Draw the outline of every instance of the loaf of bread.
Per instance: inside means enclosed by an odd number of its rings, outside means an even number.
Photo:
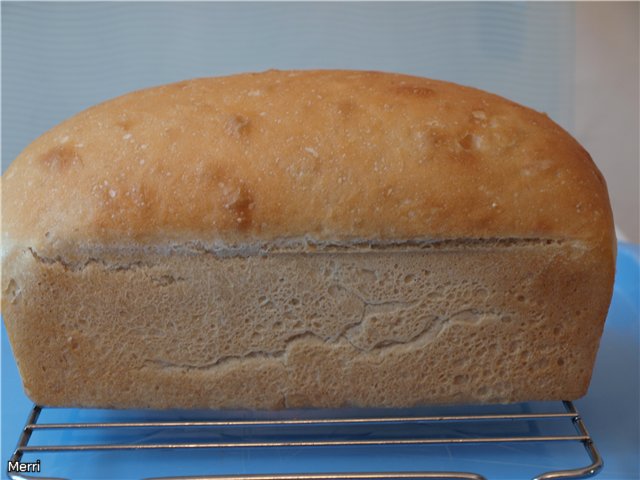
[[[586,393],[612,291],[616,250],[611,210],[605,182],[587,152],[566,132],[545,115],[480,90],[412,76],[358,71],[270,71],[262,73],[191,80],[131,93],[86,110],[45,133],[25,149],[2,177],[2,313],[26,392],[37,403],[51,406],[269,409],[303,407],[375,406],[575,399]]]

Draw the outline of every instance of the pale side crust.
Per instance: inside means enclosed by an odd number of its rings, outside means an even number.
[[[213,254],[96,254],[94,260],[78,263],[43,257],[30,248],[14,254],[3,275],[4,318],[28,395],[39,404],[96,407],[185,407],[274,409],[287,407],[404,406],[417,404],[575,399],[586,393],[611,293],[607,283],[610,274],[581,242],[540,241],[447,246],[424,251],[395,248],[374,252],[279,253],[222,259]]]
[[[568,134],[546,116],[486,92],[449,83],[403,75],[350,71],[269,71],[263,73],[191,80],[132,93],[91,108],[60,124],[33,142],[12,164],[3,177],[3,250],[31,246],[51,255],[66,255],[85,245],[139,245],[188,241],[242,243],[306,236],[316,240],[456,238],[535,238],[582,239],[598,250],[604,262],[613,263],[613,225],[605,182],[585,150]]]

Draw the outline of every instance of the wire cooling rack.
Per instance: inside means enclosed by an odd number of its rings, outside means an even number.
[[[166,451],[168,455],[195,449],[201,450],[257,448],[262,449],[286,448],[359,447],[423,446],[446,445],[494,445],[543,444],[554,447],[561,443],[581,442],[591,463],[583,467],[550,471],[536,475],[533,480],[543,480],[590,477],[598,473],[604,464],[573,402],[564,401],[562,411],[535,413],[494,413],[417,416],[388,416],[337,418],[317,418],[172,421],[133,421],[77,423],[37,423],[44,408],[34,404],[10,462],[23,461],[24,457],[52,453],[81,455],[88,452],[115,451],[126,453],[156,450]],[[356,472],[209,475],[148,477],[149,479],[178,480],[196,479],[227,480],[319,480],[338,479],[345,480],[368,479],[450,479],[487,480],[479,473],[460,471],[363,471]],[[33,444],[33,436],[57,431],[74,432],[90,431],[104,433],[103,439],[109,439],[109,433],[126,431],[133,436],[126,442],[110,440],[99,443],[85,443]],[[341,430],[365,427],[379,434],[390,426],[400,427],[401,436],[356,436],[352,438],[340,434]],[[549,422],[572,423],[571,434],[546,434],[536,423]],[[194,441],[176,433],[194,430],[215,430],[214,441]],[[269,437],[252,434],[248,442],[244,436],[234,437],[219,432],[249,428],[254,432],[266,429],[271,432]],[[443,433],[446,429],[430,433],[428,428],[435,425],[456,426],[450,431],[459,432],[461,427],[475,425],[474,429],[461,435]],[[50,479],[44,471],[37,475],[6,471],[11,480]],[[330,427],[328,434],[318,439],[299,434],[307,429]],[[158,437],[143,434],[150,429],[166,433],[165,441],[148,441]],[[511,428],[501,434],[500,425],[514,425],[523,423],[523,428],[515,429]],[[421,433],[416,435],[406,434],[417,427]]]

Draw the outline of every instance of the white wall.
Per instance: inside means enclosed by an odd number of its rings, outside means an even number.
[[[635,242],[640,242],[639,211],[640,195],[639,190],[640,176],[639,129],[640,93],[639,70],[639,19],[640,11],[638,2],[615,3],[585,2],[576,4],[576,16],[575,135],[591,154],[607,180],[614,211],[615,220],[623,235]]]

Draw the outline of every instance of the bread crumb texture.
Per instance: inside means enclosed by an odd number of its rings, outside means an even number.
[[[115,253],[73,264],[25,251],[16,259],[3,284],[7,325],[28,394],[43,404],[118,407],[197,407],[270,409],[287,407],[402,406],[431,403],[500,402],[578,398],[586,392],[611,292],[601,289],[609,273],[595,267],[598,261],[582,248],[568,242],[493,242],[471,245],[453,243],[422,250],[386,249],[382,252],[279,253],[227,258],[212,254],[135,255]]]
[[[6,241],[30,242],[42,250],[54,243],[113,245],[193,240],[234,243],[305,236],[319,240],[512,237],[589,239],[610,249],[613,232],[605,182],[584,149],[548,117],[494,95],[455,84],[403,75],[358,71],[269,71],[262,73],[190,80],[131,93],[88,109],[40,136],[14,161],[3,178],[3,234]]]

